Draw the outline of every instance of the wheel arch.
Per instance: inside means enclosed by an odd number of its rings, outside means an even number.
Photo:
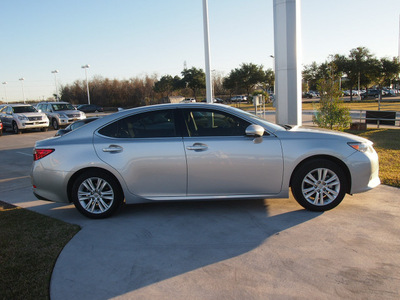
[[[72,192],[72,188],[75,181],[80,175],[88,171],[97,171],[106,173],[110,176],[113,177],[118,184],[118,186],[123,197],[124,198],[125,197],[123,188],[122,187],[120,182],[116,176],[114,174],[107,170],[103,168],[95,167],[88,167],[80,170],[73,174],[70,178],[67,185],[67,192],[68,200],[71,204],[72,200],[71,196]]]
[[[289,184],[290,188],[292,186],[292,182],[294,175],[297,171],[299,169],[306,163],[313,160],[320,159],[325,159],[330,161],[338,165],[344,172],[346,176],[347,186],[346,194],[347,192],[348,194],[351,190],[351,183],[352,185],[351,175],[350,171],[346,164],[341,160],[335,157],[328,155],[316,155],[314,156],[308,157],[303,160],[299,163],[297,165],[293,170],[291,176]]]

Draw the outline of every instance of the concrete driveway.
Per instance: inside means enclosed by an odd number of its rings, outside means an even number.
[[[338,207],[326,213],[316,213],[305,211],[292,199],[244,200],[226,202],[156,203],[124,206],[114,217],[104,220],[90,220],[79,214],[72,205],[65,205],[36,200],[32,194],[28,177],[31,160],[31,148],[30,141],[38,137],[52,136],[48,133],[31,133],[22,135],[27,144],[20,143],[21,136],[1,136],[0,163],[4,170],[12,170],[0,174],[0,200],[18,205],[72,223],[81,225],[82,229],[66,246],[58,258],[51,281],[51,299],[246,299],[400,299],[400,204],[399,189],[386,186],[381,186],[367,193],[346,197]],[[12,146],[12,140],[19,138],[18,143]]]

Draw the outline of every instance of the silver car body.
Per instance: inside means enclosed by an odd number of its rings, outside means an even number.
[[[2,106],[0,113],[0,117],[4,127],[13,128],[13,123],[17,124],[19,130],[41,128],[46,128],[50,125],[48,119],[44,113],[39,112],[32,106],[28,104],[11,104]]]
[[[323,157],[328,158],[342,167],[348,176],[349,185],[347,192],[351,194],[366,191],[380,184],[378,173],[378,156],[368,140],[356,136],[343,133],[296,127],[289,130],[256,117],[248,113],[224,105],[193,103],[189,104],[168,104],[142,107],[119,112],[94,121],[66,135],[36,142],[35,149],[55,149],[52,154],[33,162],[31,176],[35,195],[39,198],[59,202],[71,202],[71,186],[78,175],[84,170],[92,169],[105,170],[113,175],[121,186],[126,203],[135,203],[164,200],[229,199],[248,198],[288,197],[292,174],[301,163],[309,159]],[[100,129],[116,120],[132,115],[158,110],[189,108],[209,109],[234,115],[252,124],[262,126],[267,134],[261,137],[247,136],[210,136],[196,137],[184,136],[146,139],[142,138],[112,138],[99,134]],[[368,150],[364,152],[357,151],[348,145],[349,141],[369,144]]]

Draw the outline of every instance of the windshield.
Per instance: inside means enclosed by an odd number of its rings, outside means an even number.
[[[32,106],[15,106],[17,107],[13,107],[14,114],[15,113],[24,113],[37,112],[37,110]]]
[[[239,110],[241,113],[246,115],[254,119],[256,119],[259,121],[260,121],[269,127],[275,130],[276,131],[281,130],[279,131],[286,130],[288,129],[283,126],[277,124],[266,121],[265,119],[254,114],[247,112],[248,111]],[[236,107],[235,109],[237,109]]]
[[[56,111],[71,110],[75,110],[75,109],[71,104],[67,103],[61,103],[59,104],[52,104],[53,110]]]

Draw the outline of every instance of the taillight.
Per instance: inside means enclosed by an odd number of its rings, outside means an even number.
[[[36,161],[45,157],[55,151],[54,149],[34,149],[33,155],[34,157],[34,161]]]

